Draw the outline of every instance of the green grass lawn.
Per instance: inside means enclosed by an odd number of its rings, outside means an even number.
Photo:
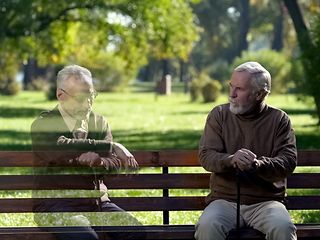
[[[169,96],[157,96],[151,92],[129,93],[101,93],[96,100],[94,107],[95,111],[107,117],[112,129],[115,141],[121,142],[131,150],[185,149],[197,149],[199,139],[201,135],[208,112],[216,105],[227,101],[227,96],[221,96],[217,102],[205,104],[201,102],[191,103],[189,95],[177,92]],[[40,92],[23,92],[14,97],[0,96],[0,147],[1,151],[10,150],[31,150],[31,142],[29,134],[31,122],[38,116],[40,112],[46,109],[51,109],[56,105],[55,101],[47,101],[44,94]],[[290,115],[297,138],[298,149],[320,149],[320,129],[316,124],[318,120],[312,116],[315,112],[314,107],[296,100],[295,95],[271,95],[267,101],[270,105],[281,108]],[[30,226],[34,225],[31,214],[0,214],[0,226],[10,226],[21,225]],[[296,211],[291,213],[295,222],[320,222],[319,211]],[[196,222],[201,212],[172,213],[171,223],[177,223],[192,224]],[[143,213],[134,213],[143,224],[160,224],[162,220],[160,212],[153,215]],[[110,194],[117,195],[129,194],[134,196],[139,192],[114,192]],[[31,195],[27,192],[23,193],[0,193],[3,196],[13,196],[19,194]],[[191,195],[192,191],[171,192],[180,195]],[[201,194],[206,195],[208,190],[199,190]],[[1,169],[1,174],[5,174],[6,169]],[[304,192],[298,190],[300,194]],[[155,192],[151,193],[160,194]]]
[[[181,149],[197,149],[200,136],[203,129],[206,117],[209,111],[216,105],[227,101],[226,96],[220,97],[216,103],[209,103],[205,104],[200,102],[191,103],[189,96],[182,93],[175,93],[170,96],[157,96],[153,93],[102,93],[97,97],[94,107],[95,111],[107,117],[112,129],[115,141],[119,141],[132,150]],[[43,93],[39,92],[24,92],[14,97],[0,96],[0,150],[31,150],[31,142],[29,134],[31,122],[45,109],[51,109],[56,105],[55,101],[47,101]],[[313,116],[314,112],[314,108],[296,100],[295,95],[272,95],[268,98],[267,102],[272,105],[283,109],[290,115],[297,138],[297,144],[299,149],[320,149],[320,128],[316,126],[317,120]]]

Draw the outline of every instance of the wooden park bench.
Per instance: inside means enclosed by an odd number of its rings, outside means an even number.
[[[196,196],[172,196],[169,189],[208,189],[209,181],[209,173],[171,173],[171,167],[199,167],[197,151],[181,150],[183,151],[138,151],[133,153],[141,167],[160,167],[162,172],[156,173],[109,174],[105,175],[105,182],[109,189],[158,189],[162,192],[160,197],[147,195],[140,197],[112,197],[111,201],[115,203],[127,211],[161,211],[163,216],[163,224],[143,226],[95,226],[94,228],[99,235],[103,235],[109,232],[131,232],[138,240],[143,232],[150,239],[193,239],[194,233],[194,225],[178,225],[170,224],[170,217],[171,211],[201,211],[205,208],[204,196],[200,194]],[[53,239],[48,229],[44,231],[39,227],[9,226],[11,227],[0,227],[0,240],[19,239]],[[29,174],[15,173],[11,175],[7,173],[0,175],[0,190],[29,190],[33,189],[32,180],[33,176]],[[32,168],[32,152],[0,152],[0,167],[7,169],[19,167]],[[25,213],[32,212],[32,203],[40,199],[25,198],[17,197],[8,199],[3,196],[0,200],[0,213]],[[288,178],[288,189],[320,189],[320,174],[319,173],[296,173]],[[304,196],[288,196],[287,208],[293,210],[320,210],[320,198],[318,194]],[[298,239],[320,239],[320,223],[314,224],[296,224],[297,228]],[[320,166],[320,151],[299,151],[298,156],[299,166]],[[73,189],[85,189],[88,185],[77,182],[78,175],[58,175],[59,182],[75,183]],[[262,234],[252,229],[241,229],[240,234],[241,239],[264,239]],[[43,175],[43,179],[47,179],[47,189],[57,189],[54,179],[58,176],[51,175],[49,176]],[[79,227],[56,227],[55,231],[66,231],[77,232]],[[229,239],[237,239],[237,233],[230,233]],[[88,199],[77,198],[73,201],[84,201]]]

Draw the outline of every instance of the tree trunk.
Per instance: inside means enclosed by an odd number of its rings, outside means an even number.
[[[189,83],[188,68],[188,64],[190,64],[185,62],[181,60],[180,61],[180,82],[183,82],[184,84],[184,93],[188,93],[189,91]]]
[[[23,84],[23,89],[26,90],[28,86],[32,81],[35,77],[36,71],[36,60],[32,58],[28,58],[26,66],[25,64],[23,70],[24,71]]]
[[[240,29],[239,34],[239,42],[237,52],[237,56],[241,56],[242,51],[247,50],[248,48],[247,36],[250,26],[249,4],[249,0],[241,0],[239,1],[240,5],[240,10],[239,29]]]
[[[144,82],[148,82],[148,81],[150,78],[150,66],[148,63],[148,65],[144,67],[144,71],[142,81]]]
[[[165,78],[166,75],[170,74],[170,63],[168,59],[163,59],[162,62],[162,78]]]
[[[300,9],[298,4],[296,0],[283,0],[287,8],[293,22],[302,54],[302,61],[307,80],[306,84],[307,94],[313,96],[315,102],[318,119],[318,125],[320,125],[320,99],[319,95],[320,83],[320,71],[318,70],[320,62],[318,55],[319,54],[314,44],[311,39],[308,28],[305,23]]]
[[[300,9],[298,4],[296,0],[283,0],[287,8],[294,25],[300,47],[302,51],[306,51],[308,47],[308,45],[311,46],[313,45],[310,37],[309,32],[305,23]]]
[[[276,17],[274,25],[274,35],[271,48],[276,51],[281,51],[283,48],[283,21],[284,17],[283,12],[283,5],[280,1],[279,6],[279,15]]]

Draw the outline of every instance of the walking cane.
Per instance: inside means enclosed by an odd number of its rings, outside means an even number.
[[[237,193],[237,204],[236,202],[237,206],[236,206],[237,208],[237,213],[236,226],[237,238],[240,239],[240,171],[237,167],[236,169],[236,177]]]

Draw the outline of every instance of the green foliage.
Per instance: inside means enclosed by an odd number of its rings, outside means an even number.
[[[207,82],[211,81],[211,79],[209,75],[205,72],[203,71],[191,81],[190,87],[191,101],[196,101],[202,94],[202,89]]]
[[[134,75],[134,73],[129,71],[126,69],[126,65],[124,61],[114,56],[114,57],[113,61],[111,56],[109,62],[109,64],[103,67],[93,66],[90,68],[97,82],[96,86],[99,91],[120,91],[127,87],[129,82],[133,79]]]
[[[192,49],[194,43],[198,38],[197,32],[199,31],[194,22],[195,18],[189,5],[189,1],[181,0],[173,1],[160,0],[156,1],[145,1],[145,5],[142,16],[145,23],[144,26],[148,37],[147,37],[151,47],[150,50],[151,55],[158,59],[175,58],[179,58],[185,60],[187,60],[189,54]]]
[[[1,93],[4,95],[17,95],[20,90],[20,85],[15,81],[11,78],[10,78],[6,80],[8,81],[1,81],[0,90],[1,88]]]
[[[196,80],[192,80],[189,86],[189,90],[192,103],[193,102],[197,101],[198,99],[201,95],[202,84],[198,81]]]
[[[291,90],[293,92],[302,94],[306,92],[306,78],[303,66],[301,59],[295,59],[291,60],[291,66],[290,77],[292,81],[295,85],[295,88]]]
[[[55,84],[51,84],[45,93],[46,96],[49,101],[55,100],[57,99],[56,96],[56,86]]]
[[[186,61],[198,34],[193,13],[190,6],[190,1],[179,0],[175,1],[161,0],[157,1],[105,0],[90,0],[76,1],[58,0],[54,2],[50,1],[0,1],[0,9],[4,13],[0,21],[0,26],[2,30],[0,34],[0,43],[6,42],[13,48],[5,50],[9,54],[16,54],[19,58],[18,64],[29,58],[36,59],[40,65],[78,63],[92,68],[100,83],[101,89],[110,90],[121,88],[134,78],[139,68],[146,63],[149,57],[154,57],[158,59],[167,58],[179,58]]]
[[[15,82],[15,75],[17,74],[19,66],[18,62],[18,58],[16,54],[10,54],[10,52],[11,48],[7,45],[6,44],[2,45],[0,43],[0,70],[1,68],[0,75],[0,94],[9,95],[14,95],[18,93],[20,89],[19,83]]]
[[[203,71],[194,79],[192,81],[189,87],[190,87],[190,91],[191,101],[196,101],[201,95],[203,99],[203,100],[206,104],[208,102],[212,102],[216,101],[220,94],[222,87],[219,81],[211,79],[207,72]]]
[[[203,99],[205,103],[211,102],[215,102],[218,98],[220,94],[221,89],[222,87],[219,81],[215,80],[210,80],[212,81],[209,81],[204,85],[202,89],[202,93]]]
[[[320,72],[319,68],[320,62],[319,54],[320,48],[320,17],[318,13],[313,20],[311,30],[311,34],[312,42],[309,41],[309,44],[303,42],[306,38],[306,36],[301,36],[300,45],[302,51],[302,55],[301,59],[304,69],[306,77],[301,80],[307,80],[304,82],[302,81],[303,91],[309,95],[313,96],[315,103],[317,107],[318,125],[320,125],[320,97],[319,93],[320,85]]]
[[[49,85],[49,83],[43,78],[35,78],[37,79],[33,79],[28,85],[27,88],[28,90],[43,91],[48,91]]]
[[[272,86],[271,91],[275,93],[287,93],[290,88],[292,88],[293,84],[294,84],[291,78],[291,72],[292,66],[289,58],[285,55],[279,52],[274,51],[270,50],[262,50],[257,52],[252,52],[248,51],[242,53],[242,56],[235,59],[232,65],[233,69],[237,66],[245,62],[250,61],[257,61],[269,71],[271,75],[272,79]],[[302,76],[296,76],[297,79]]]

